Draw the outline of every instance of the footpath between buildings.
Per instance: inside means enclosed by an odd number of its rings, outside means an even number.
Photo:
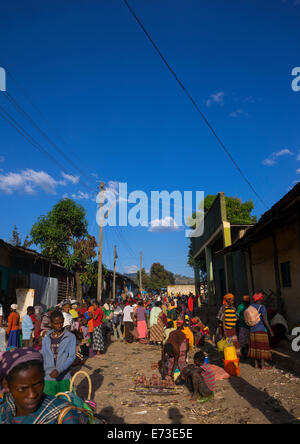
[[[286,341],[282,341],[276,349],[272,349],[272,365],[281,370],[286,372],[291,373],[300,378],[300,352],[294,352],[292,349],[291,344],[287,339]],[[216,317],[218,312],[218,308],[214,306],[203,306],[198,310],[198,315],[203,323],[209,327],[210,331],[210,337],[211,339],[210,344],[214,344],[214,337],[217,327],[217,321]]]

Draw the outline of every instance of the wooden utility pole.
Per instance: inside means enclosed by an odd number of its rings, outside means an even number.
[[[113,280],[113,300],[115,300],[116,296],[115,280],[116,274],[116,259],[118,258],[117,253],[116,246],[114,246],[114,263]]]
[[[102,263],[103,241],[103,198],[104,182],[100,182],[100,210],[99,215],[100,213],[99,222],[99,244],[98,265],[98,281],[97,294],[97,298],[98,302],[101,302],[102,294]]]
[[[140,293],[142,296],[142,251],[140,254],[140,272],[139,281]]]

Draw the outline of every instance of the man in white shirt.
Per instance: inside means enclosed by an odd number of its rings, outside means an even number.
[[[69,300],[68,302],[67,300],[62,303],[62,312],[64,319],[64,323],[63,327],[68,329],[69,330],[71,329],[73,321],[73,318],[71,314],[70,313],[71,306]]]
[[[134,339],[131,333],[134,327],[133,322],[133,315],[134,313],[133,302],[134,301],[130,300],[128,305],[124,308],[123,313],[123,322],[125,330],[125,341],[128,343],[132,343]]]

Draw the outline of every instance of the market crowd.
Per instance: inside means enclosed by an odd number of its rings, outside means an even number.
[[[161,353],[161,358],[157,365],[163,380],[170,377],[174,382],[180,374],[177,382],[190,384],[193,400],[199,396],[204,403],[213,396],[215,381],[214,375],[207,356],[201,350],[206,338],[211,336],[209,329],[198,316],[199,296],[178,294],[170,297],[164,292],[154,294],[121,295],[115,300],[108,300],[102,305],[96,299],[84,300],[79,304],[74,300],[66,300],[44,311],[40,303],[27,308],[27,314],[20,320],[17,304],[12,304],[7,322],[5,347],[0,341],[0,378],[1,386],[0,423],[58,423],[89,423],[90,419],[84,412],[70,405],[55,395],[69,392],[72,372],[72,367],[83,364],[86,357],[101,359],[111,341],[120,341],[125,345],[138,342],[147,346],[157,346]],[[266,309],[263,303],[263,294],[255,293],[252,305],[249,296],[245,296],[242,303],[236,308],[234,304],[234,295],[226,294],[218,314],[218,328],[215,341],[226,340],[234,344],[238,356],[252,359],[256,368],[267,369],[271,358],[269,338],[277,337],[269,323]],[[250,328],[245,319],[245,313],[250,306],[258,313],[258,322]],[[196,348],[200,349],[194,356],[193,364],[187,364],[188,352],[193,352]],[[0,306],[0,328],[3,322],[3,314]]]

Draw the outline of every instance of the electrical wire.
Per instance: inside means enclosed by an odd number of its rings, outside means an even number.
[[[43,130],[41,130],[31,117],[26,112],[6,90],[5,93],[6,97],[13,103],[13,105],[20,109],[18,110],[23,113],[26,117],[42,134],[54,147],[62,155],[84,176],[92,183],[92,179],[68,156],[62,149],[57,146]],[[51,126],[49,121],[44,114],[33,102],[29,95],[26,91],[14,77],[8,68],[6,66],[5,70],[11,79],[27,100],[30,104],[38,113],[41,117],[47,124]],[[65,141],[58,134],[58,136],[62,141],[66,145],[67,145]],[[71,154],[74,156],[74,153]],[[0,65],[3,66],[5,65]],[[57,135],[57,131],[56,132]]]
[[[11,116],[0,104],[0,110],[2,110],[2,114],[0,111],[0,116],[10,124],[20,134],[33,146],[46,156],[54,163],[63,171],[68,175],[71,173],[53,156],[38,142]],[[96,191],[82,181],[78,181],[82,184],[81,185],[85,187],[91,191],[95,192]]]
[[[145,27],[132,8],[129,4],[127,0],[122,0],[150,42],[153,47],[160,57],[167,68],[173,76],[186,95],[190,100],[197,111],[224,151],[236,168],[244,180],[248,185],[252,191],[264,206],[269,210],[269,207],[262,198],[251,183],[239,166],[221,139],[216,132],[211,124],[200,109],[196,101],[195,100],[178,77],[176,73],[170,65],[148,32]]]
[[[82,176],[86,177],[89,182],[91,180],[89,176],[79,167],[77,165],[55,142],[42,130],[34,120],[18,103],[7,91],[6,92],[5,90],[4,95],[15,108],[21,113],[25,116],[25,117],[39,132],[48,142],[49,144],[53,146],[55,150],[61,154],[65,159],[68,162],[77,170],[79,171]]]

